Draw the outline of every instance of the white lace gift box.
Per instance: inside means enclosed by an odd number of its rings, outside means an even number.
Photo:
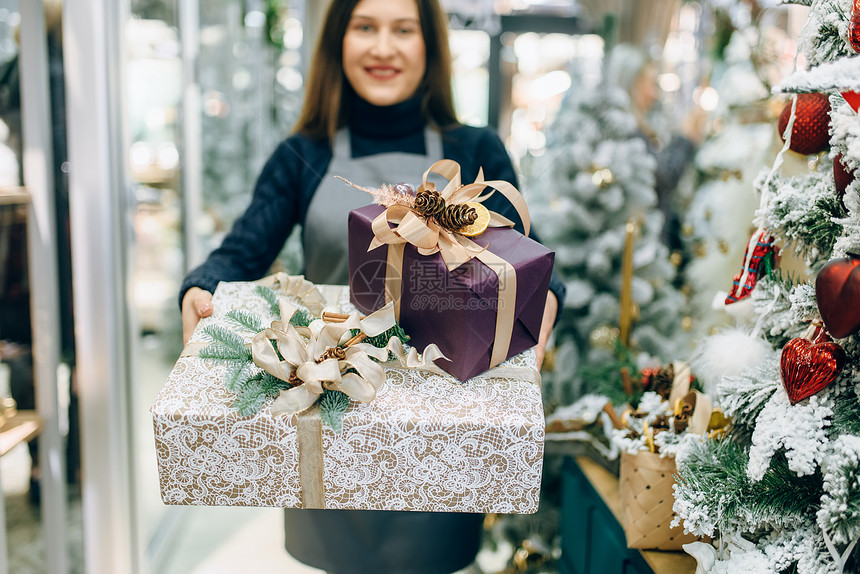
[[[272,415],[268,406],[252,417],[241,417],[232,406],[235,396],[224,388],[225,366],[194,356],[180,357],[152,407],[161,492],[164,503],[181,505],[252,506],[499,513],[532,513],[538,509],[544,439],[544,419],[539,380],[532,349],[506,361],[494,370],[462,383],[448,374],[385,367],[386,380],[372,403],[351,402],[339,434],[317,421],[300,421],[301,415]],[[230,308],[242,308],[266,316],[265,303],[253,294],[254,283],[221,283],[214,294],[215,316],[203,320],[188,345],[201,344],[201,327],[220,320]],[[353,310],[345,287],[320,286],[330,302],[346,312]]]

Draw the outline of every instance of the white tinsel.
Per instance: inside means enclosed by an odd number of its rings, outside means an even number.
[[[784,390],[778,390],[765,405],[758,417],[753,434],[747,475],[754,481],[761,480],[770,465],[771,459],[778,450],[784,452],[789,468],[800,476],[813,474],[823,459],[828,440],[826,430],[830,425],[830,419],[833,413],[833,403],[828,389],[794,405],[790,404],[788,397]]]

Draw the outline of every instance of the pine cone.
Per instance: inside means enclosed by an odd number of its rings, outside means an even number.
[[[667,367],[658,369],[656,373],[652,374],[650,384],[649,390],[657,393],[667,401],[671,392],[674,379],[674,366],[670,363]]]
[[[340,347],[328,347],[323,353],[320,358],[320,362],[329,359],[344,360],[346,356],[346,352],[344,348]]]
[[[453,205],[447,205],[443,211],[436,218],[441,226],[452,231],[457,231],[473,223],[478,217],[477,211],[472,207],[465,204],[457,204]]]
[[[304,381],[299,378],[296,374],[295,371],[291,371],[289,375],[289,379],[288,382],[291,386],[295,387],[300,385],[304,383]]]
[[[445,208],[445,201],[436,189],[422,189],[417,193],[415,201],[415,207],[418,213],[426,217],[434,217],[441,213]]]

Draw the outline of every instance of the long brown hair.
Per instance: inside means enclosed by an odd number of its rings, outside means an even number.
[[[293,131],[314,138],[333,138],[338,128],[346,123],[345,95],[349,87],[342,66],[343,41],[353,10],[360,0],[332,0],[324,19],[309,70],[302,110]],[[437,0],[415,0],[418,6],[420,22],[426,51],[426,72],[417,92],[422,94],[421,111],[426,121],[438,127],[446,127],[457,124],[451,88],[452,67],[449,48],[446,16]]]

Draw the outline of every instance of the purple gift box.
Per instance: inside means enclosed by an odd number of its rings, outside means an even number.
[[[421,256],[413,245],[406,244],[403,258],[399,324],[411,338],[411,345],[420,348],[434,342],[450,361],[440,360],[436,363],[455,377],[464,381],[490,368],[499,299],[499,278],[495,272],[477,259],[472,259],[450,272],[439,254]],[[541,244],[510,228],[490,228],[471,240],[513,265],[516,275],[516,298],[513,329],[507,357],[513,356],[537,344],[555,254]],[[371,205],[349,212],[349,280],[351,301],[362,313],[371,313],[384,305],[388,245],[383,245],[371,251],[366,251],[374,236],[371,226],[374,219],[386,209],[380,205]]]

